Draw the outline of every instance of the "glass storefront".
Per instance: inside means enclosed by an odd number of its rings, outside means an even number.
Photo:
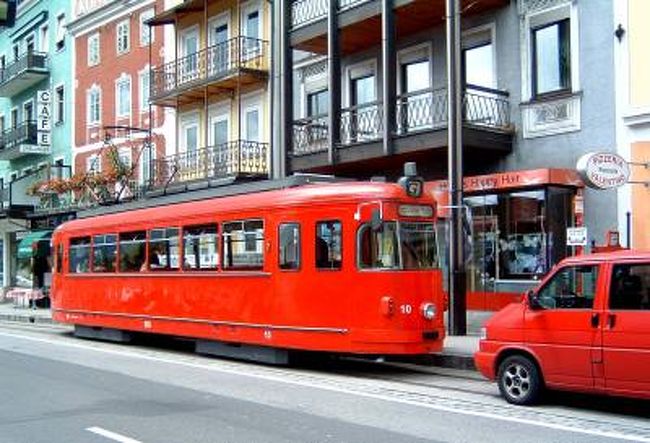
[[[470,238],[470,248],[471,258],[468,264],[470,291],[488,292],[506,289],[497,287],[497,283],[515,283],[538,280],[549,271],[552,266],[569,254],[566,244],[566,228],[573,225],[572,203],[575,189],[550,186],[540,188],[472,195],[465,198],[465,204],[469,208],[471,229]]]

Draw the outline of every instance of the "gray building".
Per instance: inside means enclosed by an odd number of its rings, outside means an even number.
[[[574,170],[578,158],[589,151],[616,151],[614,72],[614,8],[612,0],[487,0],[478,2],[462,1],[462,59],[466,203],[472,215],[471,246],[474,250],[470,286],[470,307],[491,308],[527,288],[562,258],[576,251],[566,245],[566,227],[586,225],[590,239],[602,244],[607,230],[617,228],[616,191],[600,192],[584,189]],[[276,160],[288,174],[307,171],[363,178],[380,175],[395,180],[405,161],[414,161],[436,195],[443,196],[447,174],[447,108],[444,3],[419,0],[298,0],[277,2],[278,42],[276,56],[278,127],[275,139]]]

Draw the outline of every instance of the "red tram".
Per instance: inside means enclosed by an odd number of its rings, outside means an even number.
[[[307,350],[376,355],[409,355],[441,351],[444,332],[442,274],[438,263],[434,200],[397,184],[370,182],[316,184],[160,206],[75,220],[61,225],[52,236],[55,255],[51,296],[54,320],[74,325],[79,336],[118,340],[127,339],[130,331],[158,333],[197,339],[197,351],[229,355],[234,348],[256,349],[256,359],[268,360],[263,351]]]

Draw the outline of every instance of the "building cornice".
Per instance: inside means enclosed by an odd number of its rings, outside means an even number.
[[[633,109],[628,112],[623,116],[623,120],[625,124],[629,127],[633,127],[646,126],[650,127],[650,107],[641,108]]]
[[[129,15],[135,11],[147,6],[154,4],[156,0],[113,0],[93,10],[75,18],[66,26],[72,37],[76,37],[92,31],[107,23],[113,22],[125,16]]]

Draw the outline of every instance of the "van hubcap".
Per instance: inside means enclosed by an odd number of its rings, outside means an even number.
[[[514,398],[521,398],[527,395],[530,390],[530,376],[527,368],[519,364],[513,364],[508,367],[504,374],[504,385],[508,394]]]

